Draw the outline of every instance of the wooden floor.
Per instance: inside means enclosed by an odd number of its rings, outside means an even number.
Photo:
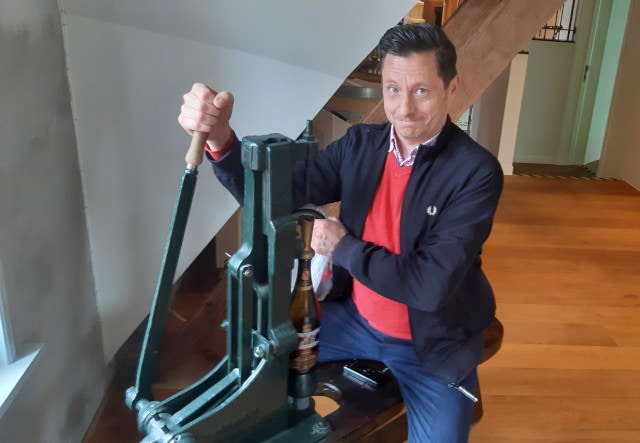
[[[479,367],[485,416],[473,427],[470,441],[474,443],[527,442],[640,442],[640,193],[622,181],[609,180],[508,176],[494,228],[483,254],[485,269],[497,293],[498,315],[505,328],[503,344],[498,354]],[[115,381],[84,443],[119,442],[137,442],[134,414],[124,407],[123,390],[130,382],[121,378]],[[217,300],[222,296],[206,285],[193,289],[188,299],[198,301],[199,308],[178,307],[173,317],[172,331],[180,331],[179,324],[196,316],[206,320],[217,332],[220,315]],[[205,367],[219,357],[205,338],[182,352],[193,356],[191,370]],[[161,377],[165,387],[176,380],[184,381],[185,375],[169,367],[174,354],[165,360]]]
[[[485,268],[497,294],[498,315],[505,327],[504,343],[499,353],[480,367],[485,416],[472,430],[471,442],[640,442],[640,193],[623,182],[618,181],[521,177],[508,177],[492,234],[484,252]]]

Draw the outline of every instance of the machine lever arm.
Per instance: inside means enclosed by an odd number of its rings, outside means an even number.
[[[140,399],[150,400],[153,396],[151,387],[155,371],[158,349],[170,308],[171,294],[180,252],[197,180],[197,167],[203,162],[204,150],[208,133],[196,131],[193,135],[188,151],[185,158],[187,165],[182,177],[162,261],[153,302],[142,347],[136,378],[136,385],[128,389],[126,395],[126,403],[132,410],[136,410],[136,404]]]

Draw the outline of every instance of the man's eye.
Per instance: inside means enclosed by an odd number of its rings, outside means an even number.
[[[420,88],[417,90],[417,94],[420,95],[425,95],[427,94],[427,90],[424,88]]]
[[[392,93],[397,93],[398,91],[399,90],[395,87],[390,87],[389,86],[388,91]]]

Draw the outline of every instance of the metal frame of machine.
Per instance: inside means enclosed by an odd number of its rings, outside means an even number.
[[[161,336],[169,312],[171,292],[175,271],[197,177],[197,167],[202,158],[187,162],[174,212],[174,217],[168,240],[140,357],[135,386],[126,391],[126,404],[137,413],[138,428],[143,436],[143,443],[204,442],[313,442],[324,438],[330,430],[328,423],[314,411],[313,400],[305,410],[293,409],[287,374],[290,354],[297,345],[298,338],[289,317],[289,306],[291,294],[291,268],[300,247],[296,229],[296,219],[292,214],[291,167],[296,160],[309,161],[315,157],[318,147],[308,121],[305,133],[297,142],[279,134],[245,137],[242,141],[242,161],[245,171],[245,201],[242,217],[242,246],[228,261],[227,319],[224,324],[227,332],[227,354],[217,366],[197,382],[163,401],[153,401],[152,383]],[[193,142],[204,145],[204,138]]]

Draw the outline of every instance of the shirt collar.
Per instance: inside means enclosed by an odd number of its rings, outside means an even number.
[[[431,147],[436,145],[438,137],[441,132],[439,132],[429,139],[412,149],[408,157],[408,158],[403,159],[398,147],[397,144],[394,126],[391,124],[390,139],[390,144],[388,152],[393,152],[397,162],[398,166],[403,167],[408,167],[413,165],[415,161],[416,156],[420,147]]]

